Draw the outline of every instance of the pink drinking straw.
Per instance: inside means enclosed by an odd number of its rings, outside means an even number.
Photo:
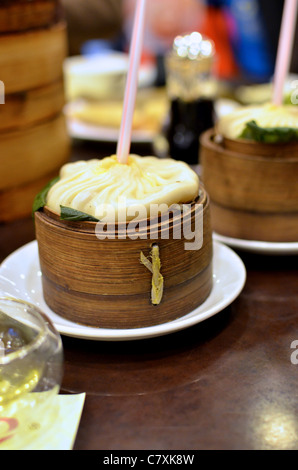
[[[130,150],[132,127],[132,123],[135,105],[137,89],[138,87],[138,75],[141,56],[143,43],[145,14],[146,0],[137,0],[137,5],[135,15],[132,38],[130,48],[129,65],[124,99],[123,110],[120,132],[117,148],[117,158],[120,163],[126,164]]]
[[[297,12],[297,8],[298,0],[286,0],[285,3],[283,13],[276,61],[274,76],[273,103],[277,105],[281,105],[283,101],[283,92],[285,80],[289,70],[295,31]]]

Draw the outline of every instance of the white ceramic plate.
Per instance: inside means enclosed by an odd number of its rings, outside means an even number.
[[[67,120],[67,125],[69,136],[76,139],[83,140],[105,142],[110,142],[114,143],[118,141],[119,135],[119,129],[116,128],[93,125],[68,117]],[[141,143],[148,144],[152,143],[156,135],[154,133],[147,131],[139,130],[132,132],[131,141],[134,143]]]
[[[242,290],[246,280],[246,270],[242,261],[235,252],[228,247],[214,241],[214,284],[210,295],[202,305],[183,317],[174,321],[155,326],[135,329],[119,330],[94,328],[82,326],[67,320],[57,315],[48,307],[43,299],[37,242],[33,241],[12,253],[2,264],[0,268],[0,290],[4,294],[13,296],[31,302],[42,310],[53,322],[59,333],[68,336],[91,340],[112,341],[123,341],[150,338],[172,333],[192,326],[220,312],[235,300]]]
[[[81,140],[95,141],[112,142],[117,142],[119,135],[119,129],[110,127],[106,127],[85,123],[77,119],[72,118],[68,116],[69,110],[81,106],[80,100],[69,103],[65,108],[65,113],[67,117],[68,134],[73,138]],[[227,99],[219,99],[215,104],[216,116],[221,117],[229,113],[239,105],[235,101]],[[144,130],[134,130],[132,133],[131,139],[133,143],[153,143],[156,137],[156,133]]]
[[[80,56],[68,57],[64,62],[64,75],[67,101],[70,103],[65,107],[66,115],[67,116],[67,109],[73,107],[80,106],[80,98],[85,93],[95,99],[104,99],[106,95],[111,93],[110,89],[112,83],[117,92],[117,96],[123,94],[129,62],[129,57],[126,53],[110,51],[112,52],[88,56]],[[69,135],[74,138],[93,141],[117,142],[119,136],[119,129],[93,125],[89,124],[67,117],[67,121]],[[140,66],[138,81],[138,88],[146,88],[153,85],[157,75],[157,70],[154,64],[147,63]],[[151,143],[154,137],[151,132],[141,131],[133,131],[132,136],[132,142]]]
[[[213,235],[214,240],[227,245],[235,249],[256,253],[268,255],[293,255],[298,254],[298,242],[280,243],[260,241],[245,240],[228,237],[215,233]]]

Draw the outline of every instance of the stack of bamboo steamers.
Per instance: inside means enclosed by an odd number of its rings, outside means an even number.
[[[63,62],[67,53],[66,26],[60,15],[58,0],[3,0],[0,6],[0,72],[1,88],[5,93],[0,105],[0,222],[6,222],[27,216],[31,213],[32,203],[36,194],[44,187],[47,182],[57,175],[61,166],[68,160],[70,144],[63,112],[64,100],[63,77]]]

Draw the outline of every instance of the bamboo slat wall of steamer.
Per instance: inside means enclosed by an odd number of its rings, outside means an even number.
[[[70,143],[63,111],[64,104],[63,63],[67,53],[66,25],[59,15],[57,0],[34,0],[26,3],[15,0],[0,6],[0,79],[4,86],[5,95],[5,103],[0,105],[0,222],[7,222],[30,215],[34,198],[47,182],[57,175],[61,166],[69,159]]]

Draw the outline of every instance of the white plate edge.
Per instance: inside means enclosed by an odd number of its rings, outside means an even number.
[[[298,254],[298,242],[271,242],[251,240],[240,239],[229,237],[213,232],[213,239],[218,242],[229,246],[233,248],[240,249],[256,253],[268,254],[279,255],[285,255]]]

